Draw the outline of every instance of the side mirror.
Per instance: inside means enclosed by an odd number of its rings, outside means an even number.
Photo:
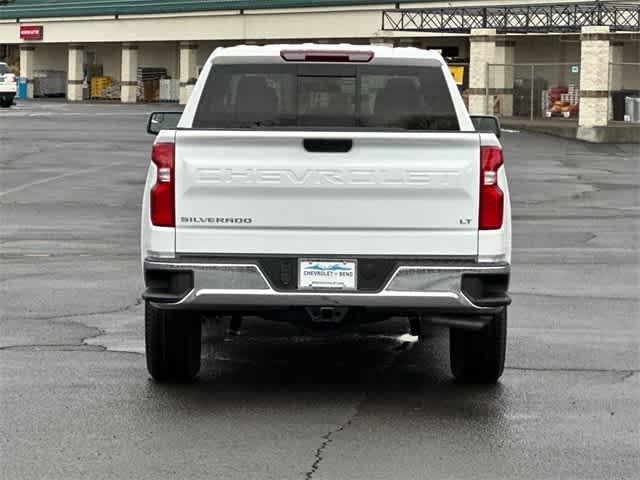
[[[170,130],[176,128],[183,112],[155,112],[150,115],[147,127],[147,133],[154,135],[157,135],[162,130]]]
[[[481,116],[479,115],[475,116],[471,116],[471,120],[474,126],[475,130],[479,132],[494,133],[497,138],[501,138],[501,130],[499,120],[494,116],[485,115]]]

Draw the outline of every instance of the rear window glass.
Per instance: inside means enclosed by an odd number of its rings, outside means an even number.
[[[11,71],[7,65],[5,64],[0,64],[0,74],[4,74],[11,73]]]
[[[268,64],[264,65],[249,64],[245,65],[220,65],[214,66],[204,88],[193,124],[193,128],[212,129],[225,129],[296,128],[402,130],[459,130],[459,125],[442,69],[438,67],[388,66],[336,64]]]

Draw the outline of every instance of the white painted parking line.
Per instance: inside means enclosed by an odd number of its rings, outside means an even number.
[[[84,114],[82,113],[78,113],[74,112],[70,113],[66,112],[62,113],[58,112],[41,112],[39,113],[31,113],[27,115],[30,117],[45,117],[54,116],[58,117],[63,116],[80,116]]]
[[[47,178],[27,183],[10,189],[2,192],[0,192],[0,197],[26,189],[35,186],[54,181],[59,179],[87,173],[93,172],[120,165],[124,165],[124,162],[115,162],[103,166],[86,169],[76,170],[62,174]]]

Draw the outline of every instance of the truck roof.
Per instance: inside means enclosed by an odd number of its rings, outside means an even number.
[[[430,60],[442,64],[446,64],[439,52],[412,47],[396,47],[373,45],[357,45],[344,43],[334,44],[303,43],[301,44],[273,44],[261,46],[253,45],[240,45],[229,47],[219,47],[209,57],[208,62],[213,62],[217,59],[222,61],[224,57],[232,57],[236,59],[240,57],[251,58],[261,57],[268,58],[280,58],[282,50],[318,51],[373,52],[374,58],[411,60]]]

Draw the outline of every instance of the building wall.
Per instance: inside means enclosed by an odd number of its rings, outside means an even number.
[[[226,43],[219,42],[205,41],[201,41],[203,42],[198,42],[197,63],[199,67],[203,66],[206,62],[208,58],[215,49],[220,46],[222,46]]]
[[[530,80],[532,68],[529,64],[536,64],[533,68],[533,74],[537,81],[544,81],[549,86],[567,86],[573,84],[578,86],[580,77],[579,70],[572,70],[572,67],[580,65],[580,35],[533,35],[514,37],[516,42],[514,54],[514,64],[520,64],[513,68],[516,85],[519,80]]]
[[[67,71],[68,65],[68,46],[65,44],[46,44],[42,45],[37,45],[34,63],[34,70],[54,70]]]
[[[580,35],[567,36],[553,35],[544,35],[516,36],[515,63],[580,63]]]
[[[516,36],[515,63],[521,64],[538,63],[580,64],[580,42],[579,35],[572,36],[562,35],[533,35],[529,36]],[[623,89],[640,89],[640,41],[624,41],[624,47],[623,58],[625,63],[633,63],[637,65],[626,65],[622,66],[623,78]],[[536,66],[537,75],[543,76],[552,83],[565,85],[573,81],[574,77],[566,66]],[[519,67],[515,71],[524,73],[527,67]]]
[[[217,14],[176,16],[170,15],[111,18],[89,19],[33,20],[28,23],[44,24],[44,43],[57,42],[103,42],[117,39],[124,42],[170,40],[230,40],[288,38],[297,38],[370,37],[375,35],[381,27],[380,10],[340,12],[292,13],[277,14],[271,13],[254,13],[242,15]],[[0,43],[19,43],[19,24],[15,22],[0,22]]]
[[[8,63],[10,65],[16,65],[19,61],[19,48],[15,45],[4,44],[0,44],[0,62]]]
[[[626,63],[635,63],[635,65],[623,65],[623,88],[627,89],[640,90],[640,41],[635,42],[626,42],[624,47],[623,60]]]
[[[151,43],[143,43],[139,44],[139,67],[158,67],[167,68],[168,75],[174,78],[179,78],[179,57],[178,44],[175,42],[155,42]]]
[[[100,44],[87,44],[87,52],[95,52],[95,64],[102,65],[103,69],[103,75],[118,80],[121,75],[121,60],[120,43],[104,43]]]

